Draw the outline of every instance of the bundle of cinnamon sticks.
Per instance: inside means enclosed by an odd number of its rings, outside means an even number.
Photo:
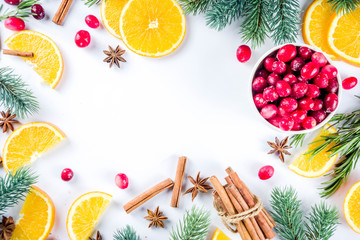
[[[229,167],[226,171],[228,175],[225,179],[227,183],[224,187],[216,176],[212,176],[210,180],[215,190],[213,193],[215,204],[220,207],[217,210],[224,213],[223,220],[229,219],[234,220],[233,216],[239,216],[239,221],[235,221],[236,230],[240,235],[243,240],[260,240],[271,239],[275,237],[273,230],[275,226],[275,222],[265,209],[262,206],[261,202],[248,188],[243,181],[239,178],[238,174]],[[244,217],[241,213],[246,213]]]

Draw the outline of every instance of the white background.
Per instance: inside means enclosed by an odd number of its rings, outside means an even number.
[[[312,179],[302,178],[292,172],[274,156],[267,155],[269,148],[266,142],[285,136],[265,126],[251,106],[248,88],[251,69],[259,57],[274,44],[269,40],[261,48],[254,50],[251,60],[245,64],[239,63],[235,56],[236,49],[241,43],[238,21],[220,33],[206,27],[203,16],[187,17],[187,30],[184,42],[172,55],[157,59],[146,58],[127,51],[124,56],[128,62],[121,65],[121,69],[111,68],[101,61],[106,57],[102,52],[108,45],[125,47],[123,43],[109,34],[103,27],[94,30],[87,27],[83,19],[90,13],[100,17],[98,5],[89,9],[80,1],[74,2],[63,26],[56,25],[50,21],[61,1],[47,0],[43,4],[47,13],[47,19],[40,21],[31,19],[26,28],[41,32],[52,38],[58,45],[63,55],[65,66],[63,77],[55,91],[45,85],[33,70],[20,59],[12,56],[1,56],[0,66],[12,66],[31,87],[40,103],[40,112],[21,122],[46,121],[56,125],[66,133],[67,140],[37,161],[33,167],[40,176],[38,186],[50,195],[56,205],[56,222],[49,239],[68,239],[66,231],[66,220],[67,212],[73,201],[83,193],[98,190],[114,195],[112,203],[97,226],[105,240],[110,240],[115,229],[129,224],[134,226],[143,239],[167,239],[171,228],[192,204],[190,195],[180,198],[180,209],[169,208],[171,191],[165,191],[129,215],[122,208],[123,204],[153,185],[168,177],[174,179],[178,157],[184,155],[189,157],[186,173],[194,177],[200,170],[202,177],[214,175],[223,180],[225,167],[232,166],[253,191],[262,198],[267,207],[269,203],[271,189],[275,186],[293,185],[297,190],[307,212],[313,203],[320,202],[318,187],[326,178]],[[341,224],[333,239],[360,239],[346,223],[342,211],[343,198],[351,185],[360,180],[359,168],[357,168],[343,187],[328,202],[337,206],[341,216]],[[148,221],[144,219],[147,208],[154,210],[158,204],[169,218],[164,229],[147,229]],[[212,214],[211,235],[216,227],[222,228],[233,240],[240,237],[227,231],[212,208],[211,194],[200,194],[193,203],[211,210]],[[345,91],[339,112],[350,111],[358,108],[359,102],[353,95],[360,93],[358,85],[354,90]],[[90,46],[84,49],[78,48],[74,42],[75,33],[81,29],[88,30],[93,38]],[[270,163],[275,169],[275,176],[267,181],[260,181],[257,175],[259,168]],[[114,176],[122,171],[130,177],[130,187],[126,190],[120,190],[114,183]],[[343,78],[353,75],[359,77],[358,69],[340,61],[337,65]],[[60,177],[61,169],[71,167],[76,175],[71,182],[63,182]],[[1,23],[1,43],[13,33],[3,28]],[[1,146],[8,135],[0,134]],[[191,186],[186,180],[184,189]],[[303,11],[308,6],[302,3]],[[298,43],[303,42],[300,34]],[[8,213],[17,215],[12,211]]]

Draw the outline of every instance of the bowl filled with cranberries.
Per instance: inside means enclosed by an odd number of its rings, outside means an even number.
[[[320,128],[328,122],[335,113],[338,107],[342,89],[340,76],[335,66],[333,66],[331,59],[319,49],[307,45],[289,44],[270,49],[256,64],[251,75],[251,92],[254,106],[259,115],[269,126],[278,130],[293,133],[306,133]]]

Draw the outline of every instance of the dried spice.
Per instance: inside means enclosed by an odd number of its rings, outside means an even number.
[[[11,114],[9,109],[6,113],[2,111],[1,113],[2,117],[1,119],[0,117],[0,127],[2,127],[3,131],[3,133],[7,132],[10,128],[11,131],[14,131],[14,126],[12,125],[20,122],[13,118],[17,117],[16,116],[16,114],[12,115]]]
[[[102,240],[102,237],[99,231],[97,231],[96,236],[96,238],[95,239],[91,237],[89,237],[89,240]]]
[[[283,162],[285,162],[285,155],[291,155],[291,153],[287,151],[287,149],[291,149],[292,147],[287,145],[289,136],[287,137],[280,142],[278,138],[276,136],[275,140],[275,144],[274,142],[266,142],[270,145],[269,146],[273,148],[268,154],[273,154],[278,153],[279,155],[279,159]]]
[[[197,175],[196,180],[195,180],[190,176],[188,176],[189,179],[194,186],[194,187],[189,188],[187,191],[185,191],[183,195],[187,194],[191,192],[192,194],[192,201],[195,199],[199,191],[205,193],[209,192],[207,190],[213,189],[212,188],[212,187],[206,183],[209,178],[209,177],[201,179],[200,178],[200,171]]]
[[[167,217],[163,216],[163,212],[160,212],[159,207],[159,205],[155,210],[154,212],[148,209],[147,210],[148,216],[147,216],[144,218],[150,221],[151,221],[148,227],[150,228],[154,226],[164,228],[164,224],[163,222],[168,219]]]
[[[15,229],[15,225],[14,221],[12,217],[6,218],[8,217],[3,216],[2,218],[2,222],[0,224],[0,240],[10,240],[12,236],[13,232]]]
[[[103,52],[109,57],[106,57],[103,61],[111,64],[109,65],[110,69],[113,65],[115,63],[118,68],[120,68],[120,62],[126,62],[126,61],[122,56],[125,52],[125,50],[122,50],[118,45],[115,50],[110,46],[109,47],[109,51],[105,50]]]

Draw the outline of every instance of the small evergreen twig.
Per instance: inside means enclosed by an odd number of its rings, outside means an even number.
[[[38,111],[39,105],[31,90],[27,89],[27,84],[23,82],[20,76],[13,74],[13,69],[6,67],[0,69],[0,106],[4,106],[7,110],[8,109],[13,113],[17,114],[21,118],[25,117],[29,115]]]
[[[178,0],[178,1],[181,5],[183,9],[185,14],[191,14],[196,15],[200,13],[204,13],[214,4],[216,4],[216,0]]]
[[[31,7],[35,4],[39,4],[39,0],[24,0],[18,5],[17,5],[16,9],[11,11],[9,10],[7,10],[0,15],[0,21],[10,17],[14,17],[19,18],[26,21],[27,20],[26,18],[30,16],[34,15],[31,11]],[[0,13],[2,12],[3,8],[4,5],[1,5],[0,8]]]
[[[291,141],[290,145],[296,147],[302,147],[303,145],[304,140],[306,136],[306,134],[296,134],[291,137]]]
[[[360,0],[329,0],[327,1],[331,6],[332,11],[335,11],[337,14],[346,13],[344,14],[352,12],[356,10],[356,8],[360,6]]]
[[[32,185],[37,182],[37,178],[34,174],[29,167],[23,167],[13,172],[9,172],[4,178],[0,178],[0,215],[4,214],[6,209],[14,206],[20,202],[18,201],[24,200],[27,194],[30,190]]]
[[[101,0],[82,0],[85,1],[85,6],[86,4],[89,8],[90,7],[94,5],[100,4]]]
[[[186,212],[182,220],[180,220],[175,230],[173,227],[170,237],[171,240],[205,240],[209,230],[210,222],[210,212],[205,210],[201,208],[198,208],[194,206],[191,210]]]
[[[127,226],[121,229],[117,229],[113,236],[113,239],[116,240],[139,240],[141,239],[137,234],[135,230],[131,226],[127,225]]]

